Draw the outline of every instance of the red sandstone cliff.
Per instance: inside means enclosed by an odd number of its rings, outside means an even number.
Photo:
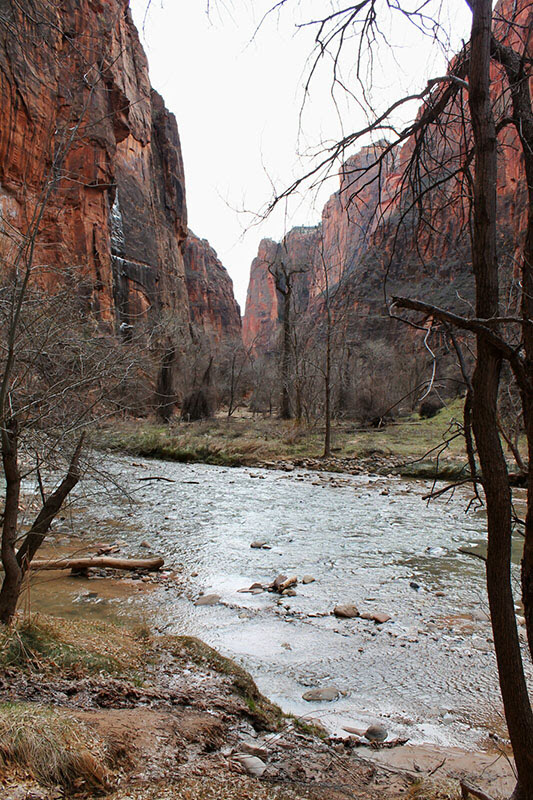
[[[189,305],[183,251],[187,230],[184,172],[176,120],[150,85],[147,61],[131,16],[128,0],[64,0],[60,3],[43,0],[7,0],[2,4],[0,27],[0,242],[7,269],[17,242],[30,231],[36,213],[42,212],[36,231],[33,264],[39,267],[37,280],[51,291],[60,280],[73,280],[88,307],[109,324],[134,326],[147,320],[171,331],[186,344],[189,337]],[[238,317],[229,279],[218,261],[214,264],[205,256],[201,292],[210,299],[201,308],[198,283],[192,286],[191,308],[194,320],[205,311],[218,336],[238,329]],[[200,252],[193,242],[187,252]]]
[[[368,316],[367,333],[372,336],[372,326],[387,316],[383,298],[383,279],[387,270],[389,294],[401,287],[402,295],[412,291],[440,305],[454,306],[460,296],[468,301],[471,291],[471,270],[469,249],[467,191],[459,176],[426,198],[424,210],[425,223],[420,224],[415,210],[405,213],[410,202],[409,189],[399,192],[415,147],[415,138],[411,136],[402,147],[396,147],[382,159],[378,158],[387,146],[385,142],[365,147],[345,162],[339,173],[339,189],[323,208],[320,235],[316,235],[314,256],[305,255],[313,265],[306,275],[308,295],[311,309],[317,309],[317,301],[324,289],[323,269],[327,268],[330,287],[340,286],[340,294],[349,294],[355,317],[362,311]],[[513,276],[513,260],[525,219],[526,197],[519,143],[511,128],[503,126],[500,134],[498,194],[500,254],[504,273],[511,284]],[[252,264],[243,328],[246,344],[261,330],[261,341],[270,343],[276,340],[281,306],[261,256],[262,242],[259,256]],[[438,181],[447,169],[450,174],[461,165],[464,141],[463,116],[468,113],[463,92],[464,109],[457,98],[445,108],[446,122],[444,130],[434,125],[429,128],[431,144],[425,157],[426,180]],[[515,24],[527,5],[525,0],[513,7],[505,0],[495,9],[495,23],[503,37],[515,36],[526,28],[504,26],[503,20],[515,15]],[[493,64],[493,97],[497,120],[504,120],[510,101],[502,71]],[[297,261],[302,258],[302,242],[290,232],[279,245],[287,250],[287,259]],[[403,214],[403,225],[399,230],[398,223]],[[277,246],[271,241],[271,252]],[[471,135],[467,126],[466,137]]]
[[[233,295],[233,284],[226,270],[218,258],[216,253],[206,240],[199,238],[189,231],[184,247],[184,257],[191,323],[217,342],[224,340],[241,341],[241,322],[240,309]]]

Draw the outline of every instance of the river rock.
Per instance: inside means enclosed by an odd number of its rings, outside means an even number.
[[[362,619],[374,621],[378,624],[382,624],[390,620],[391,616],[383,612],[365,612],[360,615]]]
[[[256,777],[261,777],[266,769],[266,765],[259,757],[245,753],[236,753],[233,757],[245,770],[249,774]]]
[[[206,595],[201,595],[195,602],[195,606],[202,606],[215,605],[220,601],[221,597],[216,594],[210,594]]]
[[[266,541],[255,541],[250,544],[250,548],[257,549],[270,549]]]
[[[237,753],[251,755],[263,760],[264,762],[268,757],[268,752],[265,747],[261,747],[255,744],[249,743],[244,741],[240,741],[238,747]]]
[[[332,701],[337,700],[340,696],[340,690],[333,686],[332,686],[309,690],[302,695],[303,699],[309,702],[316,701]]]
[[[273,591],[277,591],[279,590],[279,586],[287,580],[287,576],[283,574],[279,574],[275,579],[269,588]]]
[[[297,585],[298,581],[297,576],[291,576],[283,582],[278,585],[278,592],[283,593],[287,590]]]
[[[354,604],[343,604],[337,605],[334,609],[334,615],[341,618],[354,618],[359,616],[359,612],[357,608]]]
[[[372,725],[367,728],[364,735],[369,741],[373,741],[380,742],[385,741],[388,735],[388,731],[384,726],[375,724],[377,725]]]
[[[140,547],[148,549],[150,549],[151,545],[147,541],[143,541],[140,543]]]
[[[297,595],[297,593],[293,588],[289,588],[287,589],[286,589],[281,592],[282,596],[286,596],[293,597]]]
[[[302,583],[305,584],[309,584],[315,581],[315,579],[313,576],[309,575],[304,575],[302,579]]]

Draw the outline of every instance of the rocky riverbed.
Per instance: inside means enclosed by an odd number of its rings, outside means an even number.
[[[136,575],[121,578],[117,597],[102,574],[87,581],[55,576],[38,589],[45,607],[60,614],[147,618],[163,632],[195,634],[245,666],[256,679],[261,690],[288,711],[306,718],[318,718],[334,734],[349,726],[363,729],[372,724],[384,724],[392,738],[407,738],[412,742],[477,748],[488,742],[489,733],[504,738],[481,561],[460,550],[483,553],[483,509],[465,511],[470,497],[465,489],[427,505],[425,498],[432,484],[364,474],[340,475],[301,470],[234,469],[115,458],[106,467],[121,490],[102,494],[96,483],[88,483],[92,502],[77,501],[79,513],[60,521],[55,534],[58,540],[85,533],[118,547],[124,555],[164,553],[167,563],[162,576]],[[296,580],[279,592],[265,591],[279,575]],[[306,700],[304,694],[333,688],[330,700]],[[335,608],[353,606],[355,613],[334,613]]]

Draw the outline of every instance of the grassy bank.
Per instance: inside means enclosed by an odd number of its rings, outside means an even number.
[[[3,698],[0,702],[0,782],[3,800],[81,798],[88,800],[105,795],[110,800],[346,800],[397,800],[407,797],[429,800],[455,800],[458,796],[456,753],[430,750],[430,762],[451,760],[449,769],[436,779],[433,768],[411,769],[414,756],[428,758],[428,753],[364,747],[354,758],[353,739],[330,738],[310,719],[298,720],[284,713],[260,693],[250,675],[241,666],[191,636],[153,636],[145,626],[131,631],[100,622],[36,617],[17,619],[13,625],[0,631],[0,669]],[[493,754],[464,755],[473,770],[492,769]],[[254,775],[249,765],[264,771],[264,775]]]
[[[219,416],[205,421],[189,423],[172,422],[167,427],[148,420],[115,420],[96,434],[95,443],[101,448],[147,457],[156,457],[184,462],[198,462],[230,466],[246,465],[251,466],[285,462],[296,463],[320,458],[323,451],[324,428],[280,420],[272,417],[261,418],[242,413],[231,418]],[[379,429],[361,427],[352,422],[342,421],[335,423],[333,435],[333,457],[321,465],[327,469],[343,469],[358,462],[375,471],[389,471],[392,467],[401,474],[418,475],[434,475],[436,467],[443,476],[455,477],[466,463],[462,438],[456,434],[462,417],[462,400],[457,400],[430,419],[421,419],[415,414]]]

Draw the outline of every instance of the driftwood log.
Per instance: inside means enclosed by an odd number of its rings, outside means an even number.
[[[480,800],[493,800],[492,796],[486,793],[482,790],[472,785],[465,780],[461,780],[460,783],[461,793],[463,800],[466,800],[470,795]]]
[[[109,568],[123,570],[133,570],[142,569],[150,571],[159,570],[164,564],[164,559],[161,557],[157,557],[141,559],[135,559],[117,558],[105,556],[97,556],[99,557],[67,558],[51,559],[47,560],[41,559],[35,559],[31,561],[30,566],[32,570],[56,570],[69,569],[77,571],[82,571],[92,568]]]

